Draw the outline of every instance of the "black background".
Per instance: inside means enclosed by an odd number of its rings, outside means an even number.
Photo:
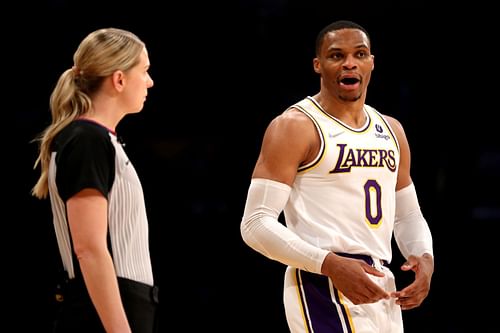
[[[15,47],[4,50],[22,65],[5,64],[20,73],[10,82],[16,92],[13,109],[15,137],[5,143],[14,150],[4,159],[9,169],[6,184],[13,185],[8,194],[5,241],[8,246],[4,281],[9,296],[4,302],[12,313],[7,316],[23,331],[36,326],[38,332],[48,332],[53,309],[52,288],[59,262],[48,201],[33,199],[29,193],[39,174],[32,167],[38,152],[31,141],[50,121],[49,96],[60,74],[72,65],[72,56],[80,41],[93,29],[111,26],[132,30],[146,42],[152,66],[150,72],[155,82],[142,113],[125,117],[117,129],[143,182],[151,228],[151,249],[156,279],[161,289],[162,332],[287,332],[282,303],[283,266],[258,254],[242,243],[239,227],[250,177],[266,124],[290,104],[319,90],[319,79],[312,69],[315,36],[322,27],[336,19],[351,19],[363,25],[371,35],[375,67],[368,93],[367,103],[403,122],[412,152],[412,174],[422,208],[434,236],[436,266],[431,293],[421,308],[404,312],[406,332],[494,332],[493,308],[484,301],[495,298],[497,283],[491,270],[497,270],[495,248],[500,217],[500,143],[497,126],[496,77],[498,58],[495,21],[486,18],[492,10],[478,2],[459,5],[420,1],[406,2],[257,0],[172,2],[72,1],[50,0],[23,14],[12,27]],[[402,287],[412,276],[398,272],[402,258],[396,250],[392,266]]]

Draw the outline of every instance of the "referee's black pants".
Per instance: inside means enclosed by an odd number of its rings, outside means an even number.
[[[54,323],[53,333],[105,333],[103,326],[91,301],[83,281],[80,279],[73,279],[66,283],[62,288],[62,299],[59,306]],[[159,332],[158,303],[159,305],[159,291],[157,287],[152,287],[139,282],[119,277],[118,280],[121,297],[127,317],[133,333],[155,333]]]

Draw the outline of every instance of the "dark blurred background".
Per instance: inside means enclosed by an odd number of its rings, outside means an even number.
[[[492,82],[498,70],[494,20],[485,19],[490,10],[476,2],[461,6],[441,4],[439,10],[431,1],[335,1],[259,0],[160,2],[87,1],[45,0],[35,21],[22,14],[13,29],[29,27],[29,33],[20,33],[16,43],[24,52],[13,52],[24,65],[15,67],[24,74],[15,89],[21,95],[13,112],[16,138],[7,142],[14,162],[6,182],[13,185],[6,204],[15,208],[15,215],[9,215],[5,238],[9,246],[4,280],[13,296],[6,300],[12,321],[23,331],[36,326],[36,332],[48,332],[54,308],[52,293],[59,262],[48,201],[38,201],[29,195],[39,173],[31,168],[37,156],[36,145],[30,142],[50,121],[49,96],[60,74],[73,65],[72,56],[82,38],[97,28],[113,26],[132,30],[147,43],[152,66],[150,72],[155,82],[142,113],[125,117],[117,130],[126,143],[126,149],[143,182],[151,228],[151,248],[156,279],[161,289],[162,332],[287,332],[282,302],[283,266],[256,253],[242,242],[239,227],[250,177],[267,123],[292,103],[319,90],[319,79],[311,67],[316,35],[323,26],[337,19],[351,19],[363,25],[371,35],[375,67],[368,93],[367,103],[403,122],[412,151],[412,174],[422,208],[434,236],[436,266],[431,293],[421,308],[404,312],[406,332],[494,332],[494,306],[485,305],[487,300],[496,301],[496,246],[500,216],[500,141],[498,137],[496,87]],[[398,271],[403,259],[395,247],[393,265],[400,287],[411,280],[412,274]]]

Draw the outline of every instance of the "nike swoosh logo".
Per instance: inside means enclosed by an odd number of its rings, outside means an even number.
[[[344,133],[344,131],[340,131],[342,132],[334,133],[336,134],[329,133],[329,137],[332,138],[334,138]]]

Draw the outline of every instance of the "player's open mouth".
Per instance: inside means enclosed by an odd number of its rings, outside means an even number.
[[[351,77],[347,78],[344,78],[340,80],[341,83],[345,85],[353,85],[358,83],[361,81],[357,78]]]

